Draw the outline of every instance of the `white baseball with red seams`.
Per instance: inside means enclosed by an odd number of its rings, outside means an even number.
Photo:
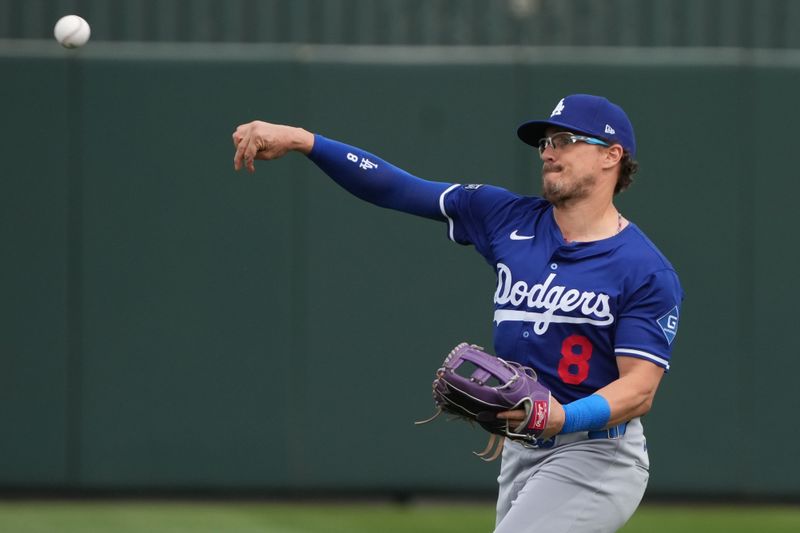
[[[54,30],[54,37],[60,44],[66,48],[75,48],[83,46],[89,39],[91,34],[91,30],[87,21],[80,16],[72,14],[73,15],[67,15],[59,19],[55,25]]]

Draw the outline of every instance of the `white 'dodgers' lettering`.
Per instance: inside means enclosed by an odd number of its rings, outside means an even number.
[[[494,320],[498,324],[504,321],[517,321],[532,322],[534,331],[538,335],[544,334],[552,322],[559,323],[590,324],[601,326],[612,324],[614,320],[611,310],[608,295],[589,291],[582,292],[559,285],[552,285],[557,275],[552,272],[544,282],[531,287],[524,281],[514,282],[510,268],[502,263],[497,263],[498,283],[494,298],[495,305],[510,305],[517,307],[524,304],[529,310],[499,309],[495,311]],[[579,309],[582,316],[568,316],[556,314],[560,311],[566,313],[572,312]]]

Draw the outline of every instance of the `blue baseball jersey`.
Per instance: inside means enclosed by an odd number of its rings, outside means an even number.
[[[532,367],[559,402],[567,403],[589,395],[618,378],[617,356],[637,357],[669,370],[672,343],[677,333],[679,315],[683,294],[676,272],[668,261],[636,225],[631,223],[615,236],[594,242],[570,243],[565,241],[554,219],[552,204],[540,198],[520,196],[501,188],[487,185],[451,185],[439,197],[440,210],[447,221],[449,239],[461,244],[472,245],[496,271],[497,287],[494,296],[494,349],[498,357]]]

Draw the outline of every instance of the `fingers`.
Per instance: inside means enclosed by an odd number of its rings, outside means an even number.
[[[242,144],[246,143],[243,157],[245,165],[250,173],[254,173],[255,171],[254,161],[261,150],[266,147],[267,142],[264,138],[263,133],[256,128],[256,123],[253,123],[248,131],[249,135],[244,139],[242,140]]]
[[[234,140],[236,147],[236,151],[234,157],[234,168],[237,172],[241,169],[242,165],[242,161],[247,143],[245,142],[243,137],[239,137],[236,141],[236,134],[234,134]]]
[[[255,138],[252,135],[248,140],[247,146],[244,152],[244,161],[246,165],[247,169],[250,173],[254,173],[255,169],[254,162],[255,156],[258,151]]]
[[[240,125],[233,134],[232,138],[236,151],[234,157],[234,170],[239,171],[245,165],[251,173],[255,171],[252,161],[252,155],[249,164],[247,164],[247,157],[248,151],[253,141],[253,123],[245,125]]]
[[[525,420],[526,416],[526,412],[523,410],[511,410],[497,413],[497,418],[506,420],[515,421],[521,421]]]

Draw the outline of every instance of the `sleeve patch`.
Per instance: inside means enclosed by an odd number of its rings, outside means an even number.
[[[663,316],[657,320],[658,325],[660,326],[667,340],[668,344],[671,344],[677,334],[679,317],[678,307],[675,306]]]

